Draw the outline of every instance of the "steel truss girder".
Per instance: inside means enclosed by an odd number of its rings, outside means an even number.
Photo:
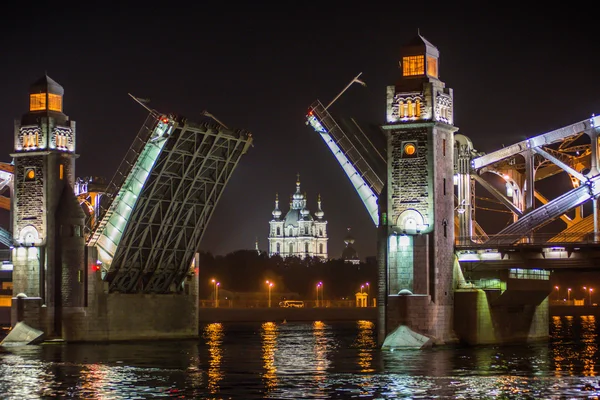
[[[216,205],[241,156],[246,152],[252,141],[251,135],[244,131],[231,131],[212,124],[193,125],[187,123],[175,128],[168,139],[140,194],[105,280],[110,283],[109,290],[113,292],[132,293],[136,292],[155,293],[177,292],[181,290],[183,281],[189,271],[193,256],[198,249],[204,232]]]
[[[553,131],[522,141],[485,155],[472,159],[472,167],[477,170],[488,165],[493,164],[499,161],[523,152],[528,149],[552,144],[571,137],[585,133],[591,132],[600,126],[600,117],[593,117]]]

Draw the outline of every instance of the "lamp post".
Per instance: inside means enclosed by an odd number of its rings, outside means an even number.
[[[567,301],[570,302],[570,298],[571,288],[569,288],[567,289],[568,293]]]
[[[219,302],[218,291],[220,284],[220,282],[216,282],[215,285],[215,296],[216,300],[215,303],[215,307],[218,308],[219,306]]]
[[[319,288],[321,287],[321,283],[319,282],[316,286],[316,307],[319,307]]]
[[[557,301],[561,300],[560,299],[559,290],[559,286],[555,286],[555,287],[557,294]]]
[[[369,303],[370,291],[370,286],[369,282],[366,282],[367,292],[367,307],[369,307]]]
[[[271,288],[273,287],[273,283],[267,280],[266,283],[268,287],[268,306],[270,309],[271,305]]]
[[[213,298],[215,307],[216,307],[217,295],[216,293],[217,289],[217,283],[215,279],[211,279],[211,281],[210,281],[213,285]]]
[[[325,306],[324,305],[324,285],[321,280],[319,283],[319,285],[321,289],[321,307]]]
[[[589,288],[589,303],[591,307],[593,305],[592,300],[592,296],[593,288]]]

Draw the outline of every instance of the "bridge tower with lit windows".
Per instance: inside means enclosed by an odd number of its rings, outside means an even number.
[[[387,87],[387,103],[386,124],[382,126],[387,140],[387,196],[380,198],[379,246],[386,257],[380,257],[380,279],[387,283],[387,307],[384,313],[380,313],[380,325],[386,327],[386,338],[382,346],[394,347],[407,340],[425,335],[443,343],[454,340],[452,327],[453,301],[454,229],[453,161],[454,133],[457,129],[453,124],[453,92],[438,78],[439,50],[419,34],[401,49],[401,76],[395,85]]]
[[[51,335],[61,335],[62,310],[67,307],[82,307],[85,302],[85,245],[83,230],[85,216],[78,203],[73,190],[75,179],[75,122],[63,113],[63,88],[46,74],[29,88],[29,110],[20,120],[15,122],[14,145],[14,190],[12,199],[13,265],[13,281],[14,293],[26,295],[25,308],[36,308],[40,314],[30,325]],[[13,304],[13,321],[19,320],[16,308]]]

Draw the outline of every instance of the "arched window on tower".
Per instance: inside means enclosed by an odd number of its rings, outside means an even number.
[[[323,230],[321,227],[319,231],[319,236],[322,236],[320,237],[325,236],[323,234]]]
[[[404,106],[403,108],[404,103],[401,99],[398,104],[398,114],[399,118],[403,118],[404,116]]]
[[[289,246],[289,254],[292,255],[293,255],[293,243],[290,243]]]
[[[281,247],[280,243],[276,243],[276,252],[278,255],[281,251]]]
[[[280,227],[277,227],[276,234],[278,237],[279,235],[280,237],[281,233]]]
[[[408,117],[412,117],[411,118],[415,116],[415,104],[410,100],[407,101],[408,107]]]
[[[319,253],[321,254],[325,253],[323,251],[323,244],[321,244],[323,243],[319,244]]]
[[[415,104],[416,113],[415,115],[416,117],[420,117],[421,111],[421,104],[420,99],[416,99]]]

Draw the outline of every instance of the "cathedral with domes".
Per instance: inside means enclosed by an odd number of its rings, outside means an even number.
[[[307,200],[306,195],[301,193],[299,175],[296,182],[296,191],[291,197],[290,208],[285,217],[279,207],[279,200],[276,194],[275,207],[272,213],[273,217],[270,222],[269,243],[269,256],[278,255],[282,257],[296,256],[300,258],[311,257],[316,257],[327,259],[328,255],[327,244],[328,240],[327,233],[327,222],[324,218],[324,213],[321,208],[320,194],[317,200],[317,209],[312,216],[307,206]]]

